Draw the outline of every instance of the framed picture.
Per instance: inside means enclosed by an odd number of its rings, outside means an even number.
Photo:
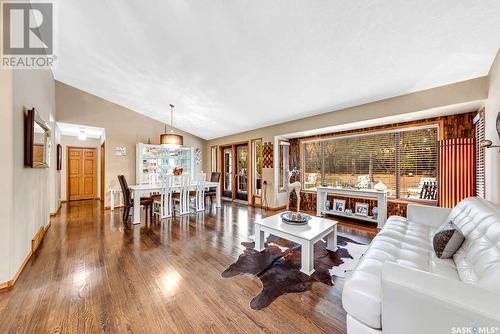
[[[334,199],[333,210],[337,212],[344,212],[345,210],[345,200],[338,199]]]
[[[355,210],[355,214],[357,215],[364,216],[368,216],[368,213],[369,205],[365,203],[356,203]]]
[[[62,171],[62,148],[61,144],[57,144],[57,153],[56,170],[60,171],[61,169]]]

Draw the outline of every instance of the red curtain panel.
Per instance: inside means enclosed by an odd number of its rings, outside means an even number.
[[[440,140],[439,145],[439,206],[451,208],[463,199],[469,197],[476,195],[475,188],[475,138],[459,138],[457,139]]]

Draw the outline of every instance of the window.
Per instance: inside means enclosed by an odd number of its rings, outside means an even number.
[[[485,139],[485,126],[483,112],[479,112],[474,119],[475,126],[476,140],[476,194],[478,197],[485,198],[485,171],[484,164],[485,148],[481,146],[481,142]]]
[[[261,139],[252,140],[252,149],[253,165],[254,171],[253,176],[254,174],[253,183],[253,191],[254,195],[260,196],[262,191],[262,149],[263,147]]]
[[[409,198],[422,198],[426,196],[423,193],[425,186],[437,186],[437,150],[438,146],[437,137],[437,128],[430,128],[413,131],[402,132],[400,135],[400,163],[399,174],[400,180],[399,184],[400,190],[400,197]],[[437,191],[431,198],[437,199]]]
[[[321,142],[309,142],[304,144],[303,149],[304,154],[303,157],[303,171],[304,189],[313,188],[321,184]]]
[[[429,187],[435,187],[437,183],[437,126],[423,128],[355,135],[315,141],[303,142],[303,175],[304,189],[313,188],[319,185],[326,185],[344,187],[370,188],[380,181],[387,186],[389,197],[419,199],[424,198],[422,189]]]
[[[396,165],[395,154],[395,133],[382,134],[344,138],[323,142],[324,176],[321,182],[324,184],[338,186],[356,186],[360,188],[369,188],[376,182],[381,181],[388,187],[390,196],[394,196],[396,188],[396,176],[395,169]]]
[[[285,190],[285,189],[288,184],[289,159],[289,143],[284,141],[281,141],[279,145],[279,187],[280,191]]]

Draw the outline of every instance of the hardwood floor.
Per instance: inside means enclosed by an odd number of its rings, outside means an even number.
[[[322,284],[314,284],[312,291],[282,296],[267,308],[260,311],[251,310],[248,303],[261,289],[260,280],[251,276],[241,276],[228,279],[221,278],[221,274],[228,265],[235,261],[244,248],[239,244],[253,234],[255,218],[277,213],[241,205],[224,202],[221,209],[207,209],[206,213],[150,225],[124,226],[121,219],[121,210],[104,211],[97,200],[65,203],[60,214],[52,218],[52,224],[39,248],[27,265],[13,288],[0,292],[0,333],[95,333],[99,332],[168,333],[180,332],[189,333],[345,333],[345,313],[341,305],[342,279],[337,279],[333,288]],[[351,226],[339,226],[339,234],[363,242],[369,242],[375,234],[374,230],[358,229]]]

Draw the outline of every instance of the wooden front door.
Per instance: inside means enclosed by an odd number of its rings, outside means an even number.
[[[93,199],[97,197],[97,148],[80,148],[68,147],[68,197],[70,201],[72,200]]]

